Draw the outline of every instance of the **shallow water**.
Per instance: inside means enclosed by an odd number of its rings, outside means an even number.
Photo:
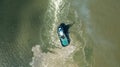
[[[120,12],[119,5],[120,2],[117,0],[111,1],[113,0],[105,0],[107,1],[99,0],[90,0],[92,1],[86,0],[33,0],[25,0],[27,1],[21,0],[22,1],[14,0],[1,0],[0,3],[0,67],[120,67],[120,54],[119,52],[120,48],[119,43],[120,45],[120,38],[119,33],[120,35],[119,26],[120,22],[119,17],[120,19],[119,12]],[[62,47],[58,38],[56,30],[60,23],[62,23],[63,22],[66,24],[74,24],[70,27],[69,32],[70,38],[71,40],[69,46],[65,47]]]

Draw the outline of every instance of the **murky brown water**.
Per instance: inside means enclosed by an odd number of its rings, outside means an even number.
[[[97,1],[93,1],[90,5],[91,15],[91,25],[94,30],[93,31],[91,34],[92,37],[95,43],[94,48],[94,65],[92,66],[97,67],[120,67],[120,52],[119,54],[120,48],[120,29],[119,31],[120,25],[119,27],[120,23],[120,18],[119,20],[120,16],[119,14],[120,10],[120,4],[119,6],[120,1],[116,0],[112,1],[114,0],[95,0]]]

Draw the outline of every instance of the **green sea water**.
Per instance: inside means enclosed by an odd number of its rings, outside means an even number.
[[[120,4],[119,6],[120,1],[116,0],[1,0],[0,3],[0,67],[120,67],[120,52],[119,54],[120,48],[120,34],[119,28],[120,22],[119,17],[120,8],[119,10]],[[67,47],[62,47],[57,34],[57,28],[62,21],[66,24],[72,24],[72,25],[69,29],[70,43]]]

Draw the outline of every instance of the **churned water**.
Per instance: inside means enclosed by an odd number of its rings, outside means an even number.
[[[120,46],[120,34],[119,28],[120,22],[119,17],[120,8],[119,10],[120,4],[119,6],[120,1],[116,0],[112,1],[113,0],[105,0],[107,1],[101,0],[19,0],[1,0],[0,3],[0,67],[120,67],[120,52],[119,54]],[[61,23],[70,24],[72,25],[69,29],[70,43],[67,47],[62,47],[57,34],[57,28]]]

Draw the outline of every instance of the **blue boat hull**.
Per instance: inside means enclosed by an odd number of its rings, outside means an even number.
[[[69,40],[66,35],[68,34],[65,34],[64,26],[62,25],[60,25],[57,30],[58,35],[61,43],[61,45],[65,47],[66,46],[68,46],[69,42]]]

